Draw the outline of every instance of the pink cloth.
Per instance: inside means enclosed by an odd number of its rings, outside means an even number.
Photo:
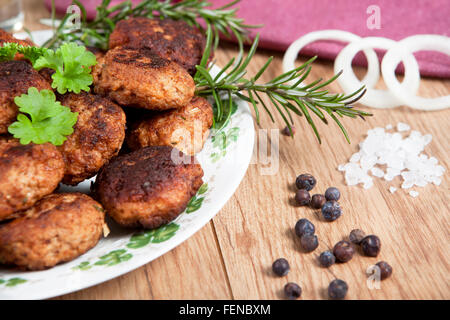
[[[243,0],[236,5],[239,7],[238,16],[244,18],[247,24],[264,24],[263,28],[257,29],[251,34],[260,33],[260,47],[284,51],[291,43],[301,36],[312,31],[327,29],[339,29],[349,31],[361,36],[380,36],[398,40],[414,34],[437,34],[449,36],[450,28],[450,4],[449,0],[314,0]],[[415,55],[419,63],[421,75],[445,78],[450,78],[450,57],[440,53],[429,51],[421,51]],[[345,44],[331,41],[319,41],[305,47],[300,53],[307,55],[317,55],[322,58],[329,59],[334,59]],[[367,8],[375,3],[380,9],[380,29],[370,30],[367,26],[367,19],[372,15],[367,13]],[[87,8],[89,18],[95,17],[95,8],[101,0],[80,0]],[[58,0],[56,5],[59,12],[65,11],[71,0]],[[366,65],[363,55],[358,54],[353,62],[358,65]],[[217,7],[230,2],[230,0],[209,0]],[[111,5],[121,2],[121,0],[112,0]],[[48,6],[52,0],[46,0]],[[141,1],[132,0],[134,4]]]

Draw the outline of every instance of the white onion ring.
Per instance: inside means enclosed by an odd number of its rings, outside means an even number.
[[[335,74],[342,70],[342,74],[337,80],[345,93],[349,94],[357,90],[363,85],[355,75],[352,69],[352,61],[355,55],[362,49],[375,48],[383,49],[387,50],[394,46],[397,42],[390,39],[379,37],[368,37],[353,42],[348,45],[340,52],[335,61],[334,68]],[[397,99],[389,90],[382,90],[374,89],[366,85],[367,91],[358,102],[367,106],[375,108],[391,108],[403,105],[402,100]],[[413,95],[417,92],[420,84],[420,78],[419,67],[417,62],[413,55],[410,53],[402,58],[405,69],[405,76],[401,86],[404,90]],[[377,69],[379,69],[378,59],[375,64]]]
[[[345,42],[353,42],[362,38],[350,32],[339,30],[321,30],[319,31],[311,32],[301,37],[292,43],[287,50],[283,58],[283,72],[287,72],[295,68],[295,63],[298,54],[301,49],[308,44],[318,40],[335,40]],[[378,58],[374,50],[366,49],[364,53],[367,59],[368,65],[368,72],[362,81],[367,87],[371,87],[375,86],[379,79],[379,69]]]
[[[412,95],[403,88],[395,77],[395,70],[401,59],[407,55],[420,50],[432,50],[441,52],[450,56],[450,38],[448,37],[436,35],[416,35],[404,39],[400,41],[387,52],[384,57],[382,63],[382,74],[387,87],[397,99],[403,102],[403,104],[415,109],[424,110],[438,110],[450,107],[450,95],[443,96],[438,98],[425,98]]]

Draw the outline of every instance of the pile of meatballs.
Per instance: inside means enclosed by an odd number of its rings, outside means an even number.
[[[212,123],[213,111],[209,102],[203,98],[194,96],[195,86],[193,79],[195,65],[199,64],[205,45],[204,34],[182,21],[141,18],[131,18],[119,22],[110,37],[108,52],[90,49],[96,55],[97,63],[92,69],[93,83],[90,92],[59,94],[55,92],[58,101],[79,114],[74,131],[60,147],[49,143],[24,145],[7,133],[8,126],[17,119],[18,109],[13,98],[27,92],[29,87],[52,90],[51,81],[52,69],[43,69],[38,72],[18,54],[14,60],[0,63],[0,263],[28,270],[42,270],[73,259],[95,246],[106,230],[105,212],[121,227],[153,229],[168,223],[184,211],[189,201],[202,184],[203,171],[194,156],[202,149]],[[58,192],[60,183],[74,186],[96,175],[90,195]],[[18,40],[0,29],[0,43],[15,42],[24,45],[35,45],[27,40]]]

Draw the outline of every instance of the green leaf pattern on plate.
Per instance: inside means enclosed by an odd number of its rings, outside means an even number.
[[[0,285],[3,285],[7,287],[14,287],[20,284],[27,282],[27,280],[22,278],[16,277],[6,280],[4,279],[0,279]]]
[[[82,262],[78,265],[72,268],[74,270],[78,270],[85,271],[90,269],[95,266],[113,266],[118,264],[122,262],[130,260],[134,256],[130,253],[128,253],[126,249],[118,249],[110,252],[100,257],[99,260],[92,264],[87,261]]]
[[[117,249],[119,250],[114,250],[105,255],[100,257],[98,261],[93,264],[95,265],[103,265],[112,266],[131,259],[133,254],[129,253],[128,253],[126,249]]]
[[[201,206],[203,202],[205,197],[200,195],[205,194],[208,189],[208,185],[209,184],[205,183],[199,189],[196,195],[190,199],[185,212],[188,214],[197,211]]]
[[[151,243],[160,243],[166,241],[175,235],[176,231],[181,227],[177,224],[173,222],[169,224],[153,230],[148,230],[134,234],[130,239],[130,241],[127,245],[128,248],[135,249],[141,248]]]
[[[213,163],[217,162],[217,161],[225,156],[227,151],[227,147],[233,142],[236,142],[239,136],[240,127],[232,127],[226,131],[222,130],[216,133],[212,138],[213,147],[217,150],[211,154],[211,158]]]

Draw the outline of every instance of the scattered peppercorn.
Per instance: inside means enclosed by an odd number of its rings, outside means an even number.
[[[288,136],[294,135],[296,132],[296,128],[293,126],[292,125],[290,130],[288,126],[287,126],[282,130],[282,134]]]
[[[296,179],[296,185],[298,189],[304,189],[308,191],[312,190],[316,184],[316,179],[310,174],[300,174]]]
[[[365,236],[365,232],[360,229],[355,229],[351,231],[349,237],[350,242],[354,243],[355,244],[360,244],[362,240]]]
[[[292,300],[297,299],[301,296],[302,292],[302,290],[300,286],[295,283],[290,282],[285,285],[284,290],[285,294],[287,298]]]
[[[275,274],[279,276],[284,276],[288,274],[290,270],[290,268],[289,264],[287,260],[283,258],[280,258],[275,261],[274,261],[272,265],[272,269]]]
[[[309,204],[311,199],[310,195],[308,191],[303,189],[301,189],[296,192],[295,199],[298,205],[303,206],[304,206]]]
[[[302,248],[307,252],[311,252],[315,250],[318,246],[319,244],[317,236],[312,234],[303,234],[305,235],[301,236],[300,240]]]
[[[333,221],[337,219],[341,216],[342,212],[342,210],[338,202],[334,201],[327,201],[322,207],[321,211],[323,216],[325,220],[329,221]]]
[[[341,299],[345,298],[346,295],[348,290],[348,286],[346,282],[342,280],[338,279],[334,279],[329,285],[328,290],[328,294],[331,299]]]
[[[306,234],[314,234],[315,232],[315,226],[307,219],[303,218],[299,220],[298,220],[295,226],[295,232],[298,237],[301,237]]]
[[[334,246],[333,251],[333,253],[338,261],[343,262],[347,262],[351,260],[354,254],[354,250],[350,243],[347,241],[340,241]]]
[[[314,194],[311,199],[311,203],[310,203],[312,208],[317,209],[321,209],[324,204],[326,201],[325,196],[321,194]]]
[[[340,197],[340,192],[337,188],[333,187],[329,187],[326,191],[325,193],[325,197],[327,201],[333,201],[331,200],[338,201]]]
[[[363,252],[366,256],[375,257],[379,254],[381,247],[381,242],[379,238],[375,235],[371,235],[364,237],[361,242],[361,247]]]
[[[380,270],[380,280],[383,280],[390,277],[392,273],[392,268],[388,263],[384,261],[381,261],[377,263],[376,266],[378,266]]]
[[[332,252],[330,251],[325,251],[320,254],[319,259],[320,265],[324,267],[329,267],[335,263],[336,259]]]

